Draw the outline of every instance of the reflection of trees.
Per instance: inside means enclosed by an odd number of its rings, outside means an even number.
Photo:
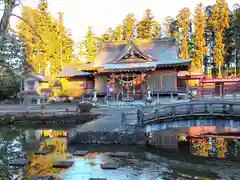
[[[61,171],[61,169],[52,168],[52,164],[61,158],[63,158],[64,157],[48,156],[40,156],[32,155],[31,162],[32,162],[29,167],[28,172],[28,176],[39,176],[50,175],[59,174]]]
[[[224,139],[225,138],[216,138],[216,143],[214,144],[208,143],[210,142],[206,139],[200,139],[193,141],[192,142],[193,147],[196,151],[195,155],[199,156],[208,157],[210,154],[211,148],[216,147],[217,157],[222,158],[224,158],[227,151],[227,144]]]
[[[51,137],[49,136],[56,137],[67,137],[67,132],[66,131],[56,130],[42,130],[43,132],[43,136],[46,137]]]
[[[198,140],[193,142],[193,146],[196,150],[196,155],[199,156],[208,157],[209,155],[209,150],[211,149],[211,145],[208,141],[204,140]]]
[[[0,138],[0,159],[2,164],[1,169],[0,168],[2,174],[0,174],[0,177],[3,177],[13,178],[20,173],[23,169],[17,169],[13,167],[8,167],[8,163],[13,160],[17,159],[26,158],[26,154],[24,151],[24,145],[21,140],[19,132],[10,132],[3,129],[1,129]]]
[[[225,138],[216,138],[216,145],[217,153],[219,158],[224,158],[225,156],[226,151],[227,153],[227,144],[224,139]]]
[[[47,139],[43,141],[40,145],[40,149],[46,149],[51,146],[54,147],[54,152],[48,155],[44,156],[36,156],[32,154],[34,153],[27,154],[27,152],[33,152],[37,146],[39,148],[39,143],[33,142],[35,143],[25,143],[28,141],[36,140],[36,136],[35,131],[24,131],[24,133],[20,131],[10,130],[6,128],[0,130],[0,162],[1,166],[0,167],[0,179],[5,177],[8,179],[15,179],[17,176],[30,177],[34,175],[52,175],[60,173],[61,170],[52,168],[52,164],[57,161],[64,160],[68,157],[66,143],[64,138],[59,138]],[[30,159],[32,163],[27,167],[24,168],[8,167],[9,162],[13,160],[19,159],[23,159],[25,158]],[[64,133],[63,131],[57,131],[57,134],[60,135]]]
[[[57,161],[65,160],[68,156],[66,144],[65,139],[61,138],[57,138],[51,139],[50,138],[43,141],[40,146],[40,149],[49,149],[49,147],[55,147],[53,152],[48,155],[43,156],[33,155],[32,154],[31,160],[32,162],[28,170],[28,176],[39,176],[50,175],[59,174],[61,171],[61,169],[52,168],[52,164],[56,162]]]
[[[61,138],[51,138],[44,140],[44,142],[40,145],[42,145],[41,148],[45,149],[49,147],[50,145],[51,147],[54,146],[55,148],[55,152],[62,154],[66,154],[67,150],[67,148],[66,144],[65,139]]]

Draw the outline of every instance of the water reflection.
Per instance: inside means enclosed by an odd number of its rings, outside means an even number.
[[[189,154],[181,152],[168,152],[145,149],[141,149],[134,147],[106,146],[88,146],[84,145],[80,146],[68,146],[66,138],[67,132],[63,130],[41,130],[19,129],[6,129],[1,129],[0,140],[0,169],[2,173],[0,177],[7,177],[7,179],[15,179],[18,177],[30,177],[34,175],[55,175],[60,178],[66,180],[87,180],[91,177],[101,178],[105,178],[113,180],[138,180],[187,179],[240,179],[240,173],[238,170],[240,167],[239,155],[240,143],[238,139],[231,138],[215,137],[205,134],[203,135],[195,133],[196,137],[191,139],[184,137],[178,139],[181,141],[189,141]],[[32,163],[28,167],[22,168],[11,167],[7,166],[10,161],[19,158],[30,158]],[[70,168],[66,170],[52,168],[53,163],[61,160],[70,160],[74,161],[74,165]],[[108,162],[117,162],[120,166],[118,170],[102,170],[99,163]],[[108,156],[108,152],[113,152],[116,151],[122,151],[131,152],[128,158],[115,158]],[[89,152],[85,157],[73,157],[72,153],[77,150],[88,150]],[[35,151],[41,149],[48,149],[52,147],[52,152],[46,155],[34,155]],[[223,161],[217,161],[220,157]],[[232,157],[235,161],[229,161]],[[206,158],[198,157],[199,155]]]
[[[203,138],[198,138],[190,139],[190,144],[191,142],[190,149],[191,154],[198,156],[208,157],[227,158],[234,158],[236,161],[236,157],[240,156],[239,155],[240,147],[240,141],[237,139],[222,138],[214,137],[215,138],[209,137],[201,137]]]

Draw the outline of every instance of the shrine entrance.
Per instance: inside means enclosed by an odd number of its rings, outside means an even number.
[[[137,73],[131,72],[133,73],[125,73],[111,74],[109,77],[108,84],[110,91],[109,95],[114,96],[112,95],[117,96],[113,99],[117,100],[121,100],[129,98],[139,99],[143,98],[142,97],[145,93],[145,85],[147,73]]]

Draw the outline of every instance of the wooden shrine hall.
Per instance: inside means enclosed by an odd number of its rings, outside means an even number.
[[[146,94],[149,87],[151,90],[152,94],[163,92],[169,94],[176,91],[179,79],[178,78],[178,71],[188,71],[191,60],[183,60],[178,58],[178,46],[176,40],[172,38],[163,38],[165,39],[148,40],[138,39],[126,42],[106,44],[100,49],[94,61],[90,63],[75,67],[65,67],[60,73],[58,77],[65,77],[77,79],[77,77],[82,80],[85,78],[83,75],[79,76],[80,72],[92,73],[91,85],[88,87],[94,87],[98,94],[99,95],[110,96],[113,94],[119,97],[134,96],[136,100],[139,97],[143,98]],[[86,75],[86,84],[89,84],[89,74]],[[69,68],[76,73],[70,73],[71,77],[67,76],[69,73]],[[68,69],[68,73],[66,73],[66,69]],[[83,87],[87,89],[87,85]]]

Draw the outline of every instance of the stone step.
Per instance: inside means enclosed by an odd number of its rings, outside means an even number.
[[[74,163],[73,161],[60,161],[55,163],[51,166],[54,168],[62,168],[66,169],[71,167]]]
[[[36,155],[46,155],[52,152],[51,150],[39,150],[34,153]]]
[[[101,169],[103,169],[116,170],[118,167],[118,163],[114,163],[110,162],[112,163],[104,163],[100,164]]]
[[[73,153],[73,156],[84,156],[88,154],[88,151],[77,151]]]
[[[14,160],[9,163],[9,166],[14,166],[23,167],[31,163],[30,162],[30,161],[26,159],[17,159],[19,160]]]
[[[31,177],[31,180],[54,180],[54,177],[52,176],[35,176]]]
[[[129,152],[112,152],[108,154],[108,156],[115,157],[128,157],[129,156]]]

